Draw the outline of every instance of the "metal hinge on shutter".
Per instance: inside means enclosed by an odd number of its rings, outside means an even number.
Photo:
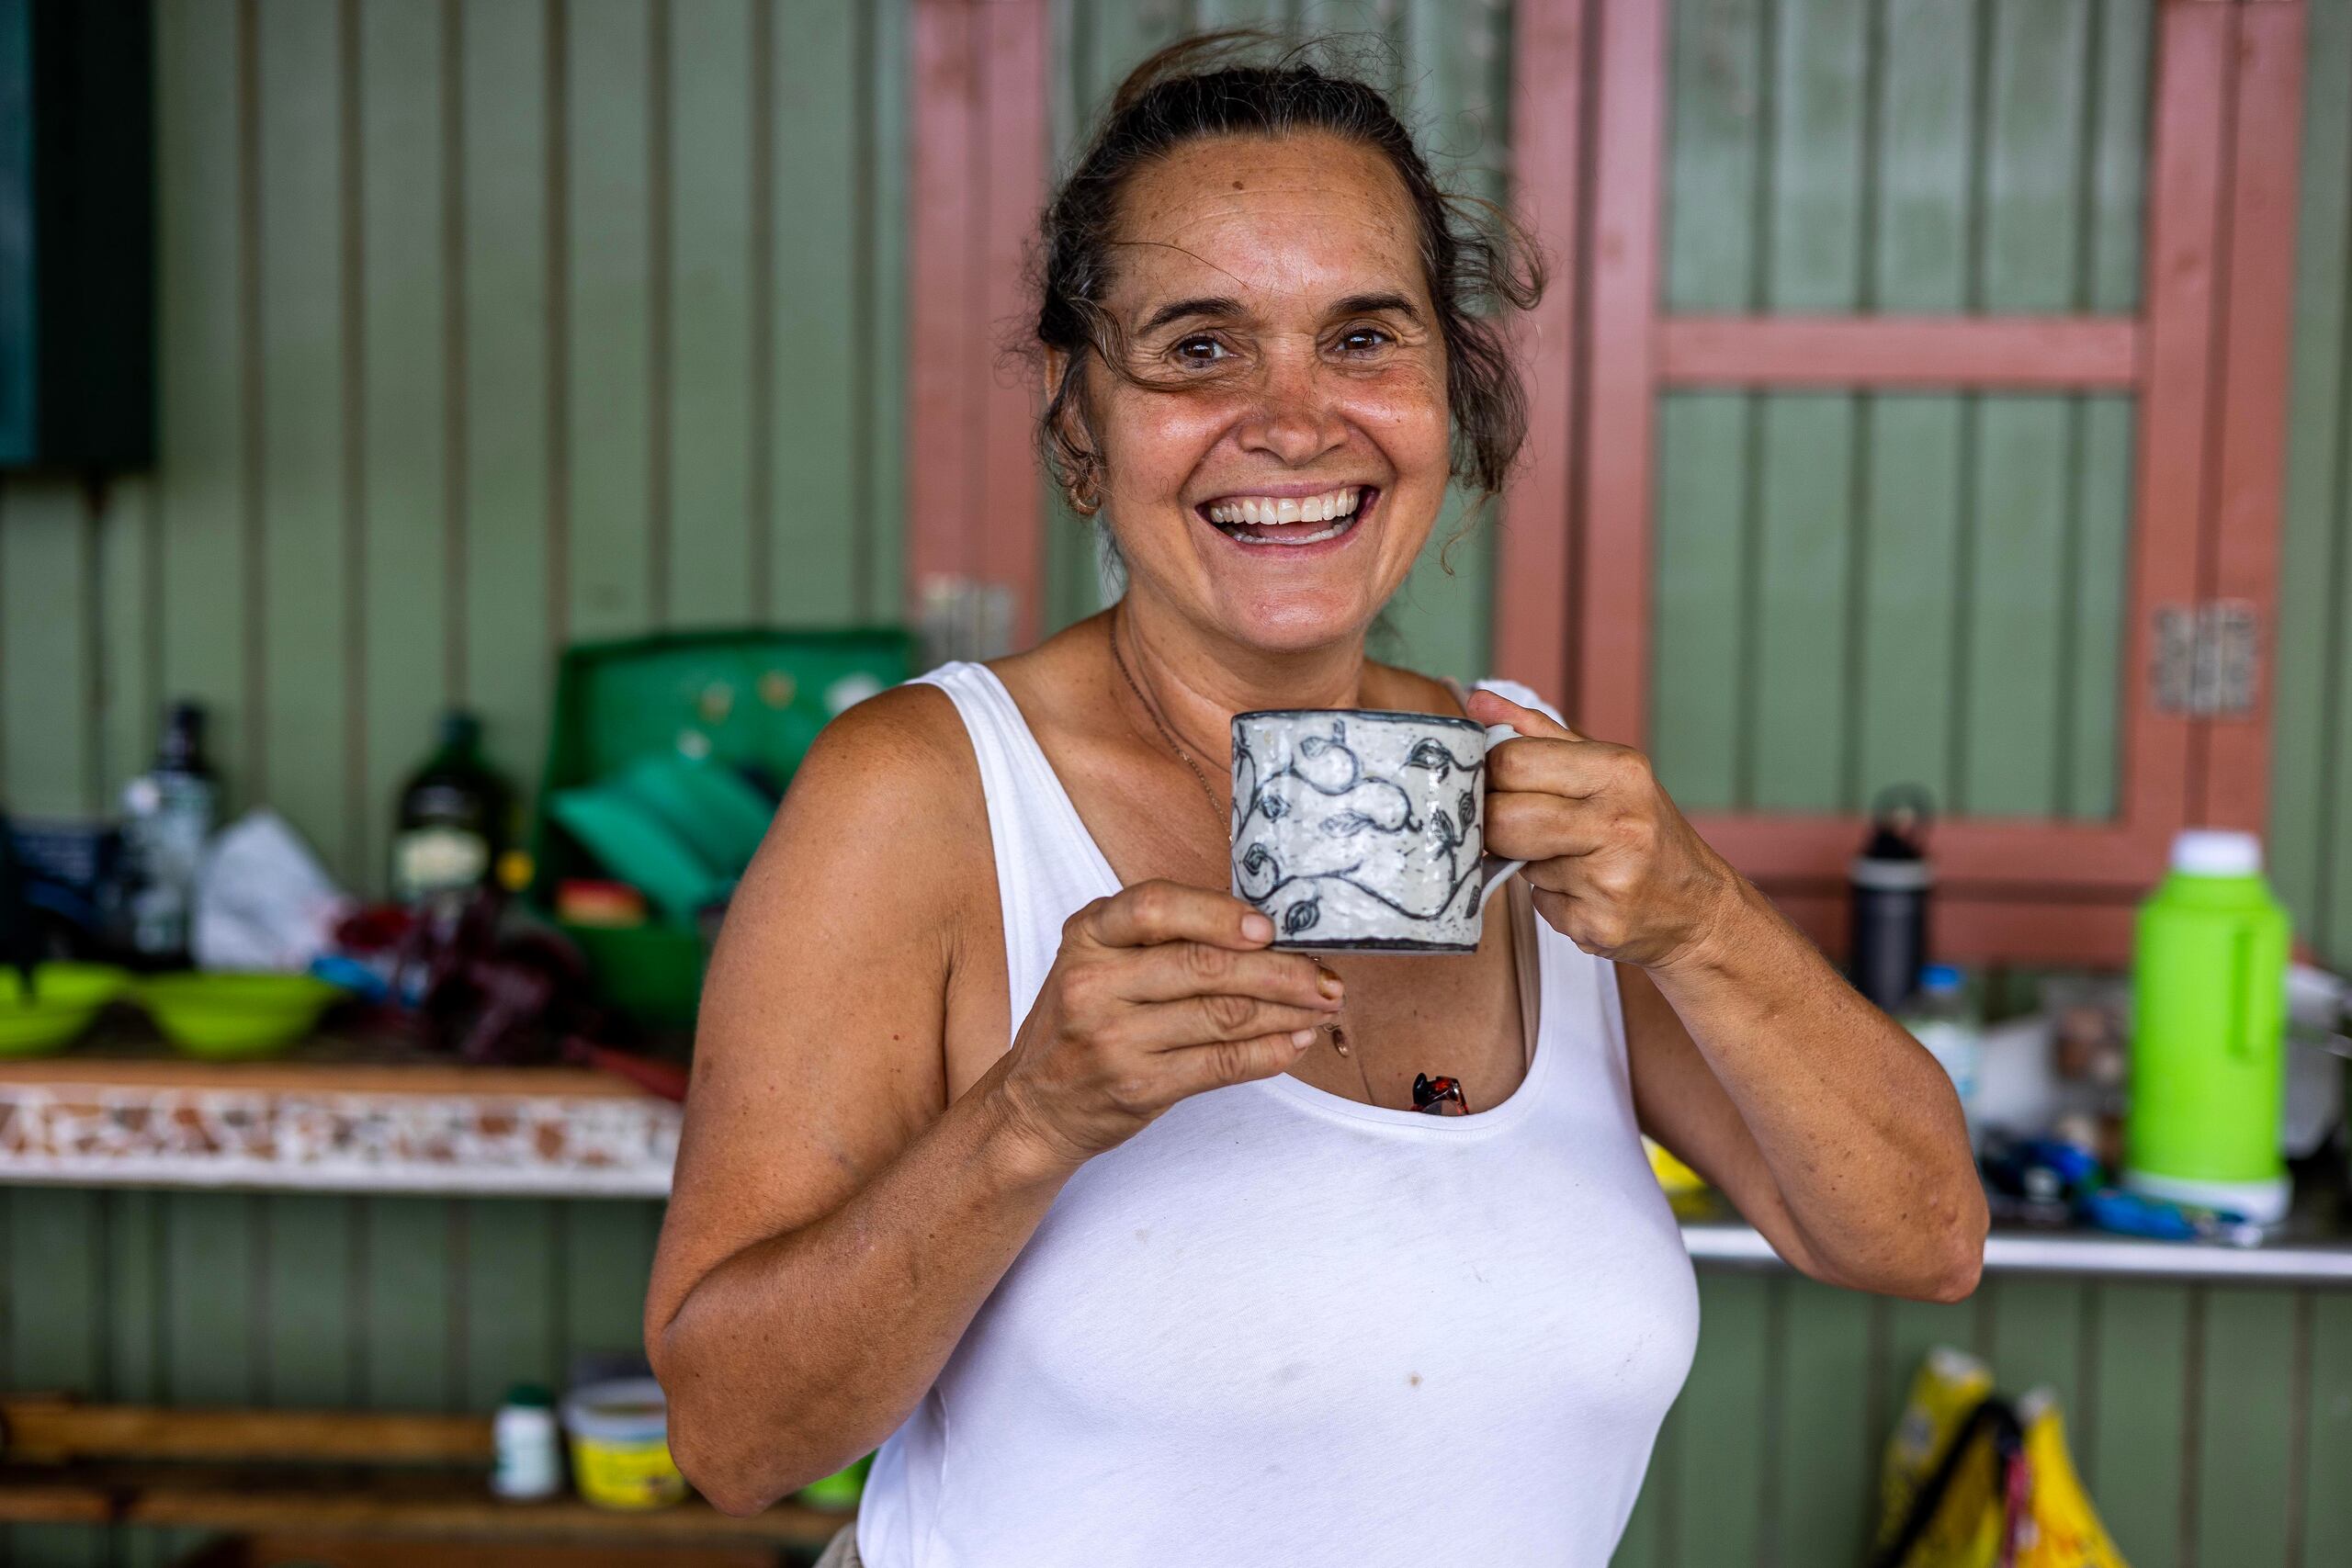
[[[2159,605],[2155,615],[2155,704],[2160,712],[2207,717],[2242,716],[2254,712],[2260,655],[2256,605],[2243,600],[2222,600],[2194,606]]]

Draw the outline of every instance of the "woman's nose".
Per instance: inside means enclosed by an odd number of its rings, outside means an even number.
[[[1346,439],[1344,422],[1311,371],[1281,370],[1269,377],[1261,399],[1240,423],[1237,434],[1245,449],[1264,452],[1289,467],[1306,466],[1341,445]]]

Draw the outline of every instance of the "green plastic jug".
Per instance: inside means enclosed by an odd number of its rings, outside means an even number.
[[[2130,1107],[2126,1123],[2125,1186],[2151,1196],[2241,1213],[2262,1224],[2284,1217],[2290,1192],[2279,1151],[2285,986],[2290,938],[2290,917],[2262,880],[2260,841],[2250,833],[2192,829],[2176,839],[2169,873],[2138,911],[2134,958]]]

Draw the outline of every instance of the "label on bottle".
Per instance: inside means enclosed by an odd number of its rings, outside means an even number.
[[[395,897],[407,902],[441,893],[464,890],[481,884],[489,867],[489,846],[482,834],[446,824],[417,828],[400,834],[393,843],[392,879]]]
[[[129,899],[131,946],[139,953],[157,957],[175,955],[186,951],[198,870],[215,816],[218,791],[210,780],[194,774],[158,773],[136,777],[125,789],[123,830],[126,862],[133,885]]]

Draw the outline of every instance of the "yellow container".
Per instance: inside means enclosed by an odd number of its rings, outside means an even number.
[[[575,1481],[581,1495],[592,1505],[616,1509],[644,1510],[668,1506],[683,1500],[687,1489],[666,1444],[666,1402],[660,1385],[652,1379],[626,1379],[591,1384],[576,1390],[564,1401],[563,1413]]]

